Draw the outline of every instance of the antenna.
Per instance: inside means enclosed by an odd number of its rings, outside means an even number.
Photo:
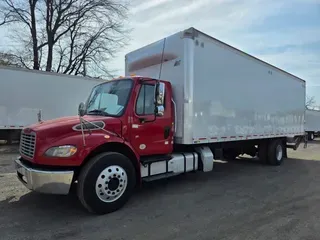
[[[163,62],[164,54],[165,46],[166,42],[166,38],[164,38],[163,46],[162,51],[161,60],[160,65],[159,78],[158,78],[160,81],[161,75]]]

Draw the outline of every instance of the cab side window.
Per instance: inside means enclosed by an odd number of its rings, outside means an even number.
[[[155,86],[154,85],[146,84],[141,85],[141,86],[137,100],[136,107],[136,114],[139,115],[149,115],[154,114],[155,105],[154,102],[154,91]]]

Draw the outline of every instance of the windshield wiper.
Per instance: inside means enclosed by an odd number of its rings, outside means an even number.
[[[90,111],[86,114],[91,115],[97,115],[108,116],[108,114],[102,110],[98,109],[95,109]]]

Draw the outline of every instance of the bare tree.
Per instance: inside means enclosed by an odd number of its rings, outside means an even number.
[[[3,66],[7,66],[20,67],[24,68],[28,67],[23,64],[23,59],[20,59],[20,57],[14,54],[10,53],[6,53],[0,52],[0,65]]]
[[[0,3],[0,26],[10,23],[11,23],[15,21],[14,17],[12,15],[11,11],[6,11],[3,9],[2,9],[4,5],[2,4],[4,3]]]
[[[114,56],[116,50],[123,46],[126,42],[129,29],[125,29],[124,24],[127,12],[126,4],[119,3],[115,0],[15,0],[1,0],[4,2],[1,7],[4,16],[10,16],[10,22],[4,22],[8,24],[17,23],[22,24],[27,28],[29,33],[27,39],[20,39],[24,47],[30,50],[32,58],[24,64],[34,69],[42,69],[48,71],[53,71],[77,75],[84,75],[89,71],[93,76],[100,75],[110,75],[110,71],[106,66],[109,59]]]
[[[315,104],[316,103],[315,98],[314,96],[307,96],[306,99],[306,108],[309,109],[313,109]]]

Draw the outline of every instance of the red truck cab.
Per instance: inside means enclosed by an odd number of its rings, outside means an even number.
[[[72,184],[76,183],[78,196],[83,205],[90,211],[98,213],[105,213],[114,211],[123,206],[131,194],[136,184],[140,184],[141,177],[140,170],[141,158],[152,155],[165,156],[173,151],[174,118],[174,105],[172,101],[172,91],[170,82],[136,76],[128,78],[121,78],[102,83],[94,87],[88,99],[85,104],[80,104],[79,112],[80,116],[74,116],[40,122],[23,129],[20,142],[20,157],[15,162],[19,180],[28,188],[35,191],[54,194],[68,194]]]

